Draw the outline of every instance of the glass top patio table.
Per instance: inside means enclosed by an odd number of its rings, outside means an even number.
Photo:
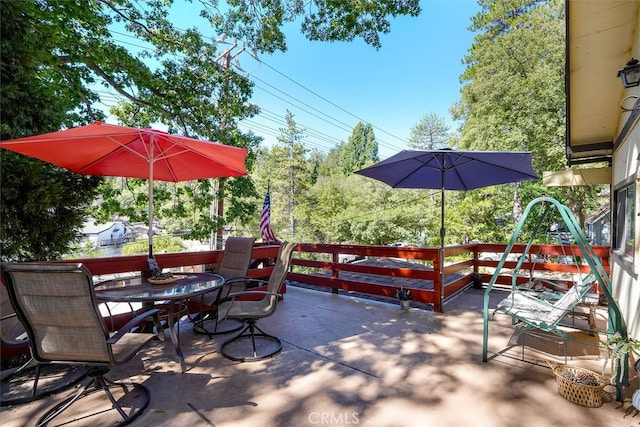
[[[95,287],[96,298],[103,301],[122,302],[142,302],[149,301],[182,300],[206,293],[221,287],[224,283],[224,277],[211,273],[190,273],[186,274],[174,273],[177,282],[161,285],[150,283],[147,278],[138,276],[132,278],[114,279],[99,283]]]
[[[181,364],[182,372],[186,372],[186,365],[179,341],[179,313],[175,313],[176,302],[185,301],[189,299],[221,288],[225,281],[222,276],[211,273],[188,273],[184,274],[174,273],[174,277],[178,280],[173,283],[167,284],[151,284],[147,278],[141,276],[130,278],[114,279],[99,283],[94,287],[96,299],[102,302],[155,302],[172,301],[167,305],[168,311],[168,321],[171,339]]]

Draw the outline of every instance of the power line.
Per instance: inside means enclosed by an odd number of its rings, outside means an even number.
[[[364,123],[369,123],[367,120],[359,117],[322,96],[314,91],[299,83],[286,75],[273,67],[262,60],[255,58],[262,64],[263,64],[277,73],[281,75],[293,83],[299,86],[305,90],[311,93],[324,101]],[[372,124],[372,127],[379,130],[384,133],[404,143],[407,143],[407,141],[380,128]]]
[[[307,107],[308,107],[326,117],[337,122],[338,123],[344,126],[348,129],[352,128],[350,125],[332,117],[327,114],[292,96],[259,78],[255,76],[250,77],[259,81],[274,89],[283,94]],[[316,117],[320,118],[330,124],[330,122],[317,116]],[[268,93],[265,89],[261,88],[263,90]],[[256,87],[260,87],[257,84]]]
[[[311,115],[329,124],[347,132],[352,131],[352,127],[348,124],[318,109],[263,80],[252,74],[250,78],[260,82],[275,90],[293,100],[315,111],[326,118],[317,115],[299,106],[295,105],[294,106]],[[354,114],[298,82],[256,56],[251,55],[254,59],[301,88],[343,112],[351,116],[364,123],[371,123],[366,120]],[[142,49],[154,49],[154,46],[146,46],[119,39],[113,39],[115,41]],[[379,127],[372,124],[373,128],[378,130],[387,135],[404,143],[408,143],[404,139],[390,133]],[[399,149],[397,145],[378,138],[376,138],[377,143],[391,149]],[[291,102],[256,84],[256,87],[262,90],[268,94],[291,105]],[[111,32],[128,38],[132,38],[137,40],[137,38],[129,34],[113,30]],[[215,38],[209,37],[214,42],[218,42]],[[185,32],[182,28],[177,30]],[[182,53],[178,55],[185,57]],[[327,118],[335,122],[330,122]],[[329,138],[333,138],[325,134]]]
[[[341,125],[333,123],[324,118],[317,115],[301,107],[296,106],[301,110],[312,116],[313,116],[329,124],[347,132],[353,132],[351,126],[328,115],[313,107],[282,91],[267,83],[267,85],[282,93],[286,96],[306,106],[335,121]],[[259,89],[291,105],[289,101],[271,92],[256,84],[255,86]],[[397,149],[398,147],[376,137],[376,141],[380,145],[386,146],[388,148],[393,149]]]
[[[301,122],[296,122],[305,132],[309,132],[313,134],[322,138],[328,142],[336,144],[336,145],[342,142],[342,141],[334,137],[323,132],[310,127]],[[286,123],[283,119],[283,117],[269,110],[261,108],[261,112],[263,111],[267,113],[263,117],[267,118],[271,121],[277,122],[279,124],[286,126]],[[271,118],[268,117],[271,116]]]

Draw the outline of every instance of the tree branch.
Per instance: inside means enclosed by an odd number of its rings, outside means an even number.
[[[149,107],[157,108],[166,117],[170,119],[174,119],[174,114],[170,111],[163,107],[159,105],[148,102],[136,97],[131,94],[127,92],[109,75],[103,70],[102,70],[98,64],[91,62],[87,62],[86,65],[97,74],[101,77],[108,83],[120,94],[132,102],[138,105],[143,105]]]
[[[114,6],[110,1],[104,0],[97,0],[103,4],[125,20],[134,24],[142,28],[150,35],[152,35],[151,30],[147,26],[140,22],[131,18],[131,17],[125,14],[119,9]]]
[[[81,89],[78,94],[86,106],[87,110],[87,113],[90,117],[92,121],[96,121],[98,119],[96,115],[93,110],[91,102]],[[73,81],[67,71],[67,70],[62,67],[59,67],[59,71],[68,83],[73,87]]]

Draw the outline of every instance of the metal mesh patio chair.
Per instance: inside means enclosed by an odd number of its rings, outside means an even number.
[[[55,418],[60,416],[78,400],[100,391],[105,392],[112,406],[121,416],[120,425],[128,424],[143,413],[150,400],[149,390],[141,384],[125,382],[111,382],[105,376],[111,367],[124,364],[134,357],[141,348],[157,335],[129,332],[142,321],[152,316],[159,329],[157,310],[150,311],[134,318],[113,335],[109,333],[96,302],[91,274],[82,264],[24,263],[1,263],[0,267],[7,281],[7,288],[11,302],[29,337],[31,353],[35,361],[41,364],[55,364],[87,366],[92,380],[75,394],[47,411],[35,425],[46,425]],[[89,408],[104,416],[103,411],[93,407]],[[164,335],[158,335],[163,341]]]
[[[268,282],[260,280],[252,280],[260,284],[267,284],[267,291],[254,291],[250,290],[228,294],[229,301],[221,302],[218,311],[219,320],[230,319],[240,319],[248,325],[237,335],[223,343],[221,347],[221,353],[229,359],[243,362],[261,360],[275,355],[281,351],[282,343],[277,337],[270,335],[261,330],[257,325],[258,320],[271,315],[275,311],[278,301],[282,297],[281,288],[289,268],[292,254],[298,243],[291,243],[283,242]],[[247,340],[251,340],[251,346],[249,350],[242,344]],[[240,300],[240,297],[260,298],[255,300]]]
[[[197,333],[209,335],[209,336],[237,331],[245,325],[240,319],[230,319],[226,321],[219,321],[217,313],[219,304],[226,300],[230,293],[245,290],[249,279],[246,277],[252,258],[255,238],[231,237],[226,240],[222,259],[218,273],[226,280],[222,288],[214,292],[204,294],[201,301],[208,309],[200,313],[199,317],[193,320],[193,331]]]
[[[72,386],[86,377],[88,370],[81,367],[71,367],[56,365],[45,365],[39,364],[28,354],[29,348],[29,342],[26,330],[18,318],[11,304],[7,290],[4,284],[0,284],[0,341],[2,348],[10,354],[14,354],[14,364],[21,362],[20,366],[4,369],[0,375],[0,406],[11,406],[30,402]],[[28,352],[26,358],[20,356],[24,351]]]

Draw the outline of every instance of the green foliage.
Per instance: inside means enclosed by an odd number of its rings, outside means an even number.
[[[94,248],[90,241],[85,241],[84,244],[74,243],[71,247],[70,252],[66,253],[61,259],[69,259],[92,258],[96,258],[104,256],[102,253]]]
[[[350,174],[362,168],[366,165],[379,161],[378,154],[378,144],[376,140],[372,125],[359,122],[354,128],[350,137],[346,144],[340,147],[339,154],[340,168],[345,176]]]
[[[331,176],[337,174],[342,174],[340,159],[341,151],[346,143],[342,142],[335,147],[330,150],[326,156],[323,161],[321,161],[318,167],[318,174],[321,176]]]
[[[206,17],[219,34],[224,34],[249,42],[257,51],[272,53],[278,50],[286,51],[286,39],[281,30],[284,24],[291,22],[301,22],[301,31],[309,40],[328,41],[352,41],[360,36],[367,43],[377,48],[381,47],[380,33],[385,34],[390,31],[390,23],[388,18],[403,15],[416,16],[420,13],[419,0],[382,0],[334,1],[314,0],[310,2],[304,2],[300,0],[228,0],[225,8],[218,8],[218,1],[202,1],[204,8],[201,12],[201,16]]]
[[[565,45],[564,2],[559,0],[488,0],[481,3],[483,8],[474,18],[470,29],[477,32],[473,45],[465,59],[467,67],[461,78],[464,83],[461,100],[451,109],[455,119],[461,120],[460,143],[462,149],[508,151],[532,151],[534,169],[541,177],[543,171],[565,169],[565,122],[566,118],[564,85]],[[517,186],[501,186],[518,192],[506,191],[489,206],[481,201],[483,192],[474,192],[469,195],[473,200],[475,216],[490,218],[492,211],[499,210],[499,216],[506,218],[508,225],[518,220],[517,205],[513,200],[520,200],[522,205],[543,194],[554,197],[568,205],[582,223],[588,211],[597,205],[598,187],[545,188],[538,182],[527,182]],[[493,232],[480,239],[495,237]]]
[[[252,84],[245,78],[218,64],[216,45],[211,39],[206,40],[195,30],[179,31],[165,18],[172,2],[106,0],[99,2],[0,2],[2,25],[2,87],[0,128],[2,139],[38,134],[103,119],[105,115],[93,106],[100,98],[100,84],[118,93],[128,101],[115,107],[112,112],[123,124],[146,127],[157,122],[165,123],[170,131],[248,148],[247,168],[255,161],[254,151],[260,139],[254,135],[240,133],[235,125],[237,120],[251,116],[256,110],[249,102]],[[225,219],[209,217],[212,193],[198,191],[198,183],[191,194],[174,186],[157,184],[153,194],[158,207],[156,217],[188,220],[187,236],[200,237],[221,226]],[[109,179],[101,188],[102,202],[93,213],[104,221],[120,215],[136,220],[145,220],[147,215],[146,180],[128,180],[124,189]],[[54,256],[71,241],[82,222],[79,214],[73,221],[60,220],[48,226],[45,211],[60,208],[42,205],[42,219],[30,221],[33,235],[38,236],[37,227],[69,227],[56,235],[39,238],[35,244],[41,247],[37,254],[20,253],[21,258],[35,256],[39,258]],[[246,220],[251,206],[235,203],[235,196],[242,197],[251,194],[253,187],[239,178],[240,184],[229,185],[215,197],[228,200],[229,220]],[[6,209],[12,200],[2,199],[3,233],[13,234],[32,212]],[[110,32],[115,27],[136,37],[142,47],[133,53],[124,49]],[[80,196],[77,207],[81,212],[95,196],[95,189],[82,185],[60,190]],[[15,181],[19,174],[3,181],[3,195],[14,191],[7,185],[26,186]],[[26,249],[28,245],[14,244],[5,238],[6,250]],[[94,178],[82,178],[95,187],[101,180]],[[5,162],[18,157],[6,153]],[[76,199],[68,196],[65,203],[74,203]],[[2,255],[10,257],[14,254],[4,251]],[[48,246],[57,248],[47,254]],[[32,182],[45,188],[47,184]],[[22,197],[33,197],[23,192]],[[49,242],[52,238],[61,242]]]
[[[445,124],[445,119],[432,112],[423,116],[420,122],[411,128],[409,140],[409,144],[412,148],[430,150],[445,148],[449,146],[449,127]]]
[[[351,135],[346,143],[341,143],[329,151],[327,155],[317,168],[318,175],[329,176],[339,175],[346,176],[368,165],[379,161],[378,152],[378,144],[371,124],[364,124],[359,121],[354,128]]]
[[[383,184],[357,175],[350,175],[346,177],[337,176],[320,178],[296,211],[296,217],[300,219],[299,226],[299,235],[309,241],[325,243],[389,244],[418,234],[420,229],[420,204],[415,200],[422,198],[422,193],[415,191],[394,190]]]
[[[344,224],[341,226],[338,216],[348,208],[349,200],[342,196],[341,191],[340,180],[324,177],[320,177],[317,183],[311,188],[297,208],[296,213],[296,217],[301,219],[298,230],[300,238],[303,240],[313,242],[334,242],[349,241],[349,239],[343,240],[346,237]]]
[[[278,237],[293,239],[296,235],[297,220],[295,214],[296,207],[302,196],[308,189],[312,180],[313,164],[308,162],[306,158],[307,151],[301,141],[305,136],[303,130],[298,127],[291,112],[287,111],[285,118],[286,128],[281,128],[278,143],[269,150],[264,150],[256,172],[261,178],[260,187],[267,189],[267,182],[269,183],[271,192],[272,214],[272,226]]]
[[[201,239],[208,238],[212,232],[230,222],[229,217],[244,224],[253,219],[257,203],[254,199],[256,193],[252,182],[247,176],[226,181],[223,195],[215,194],[214,180],[206,179],[178,183],[154,182],[154,219],[159,219],[168,233],[190,239]],[[126,217],[131,222],[148,222],[148,184],[146,180],[108,177],[100,188],[102,203],[96,204],[90,210],[91,216],[102,222],[110,221],[120,216]],[[226,214],[224,218],[211,217],[210,212],[211,204],[217,196],[225,200]]]
[[[154,254],[163,253],[180,252],[185,250],[186,246],[182,244],[182,240],[178,237],[173,237],[166,234],[160,234],[153,237]],[[124,255],[148,254],[149,244],[148,237],[144,236],[145,237],[140,237],[133,242],[123,244],[122,253]]]
[[[11,152],[2,152],[0,156],[2,175],[2,184],[0,188],[0,198],[2,219],[0,229],[0,256],[2,260],[21,261],[31,261],[56,259],[69,251],[85,218],[85,209],[97,194],[96,188],[101,178],[95,177],[84,177]]]
[[[615,332],[607,341],[607,346],[610,356],[613,361],[613,372],[615,373],[619,372],[622,377],[624,370],[622,369],[628,361],[628,357],[632,356],[637,359],[640,354],[640,341],[637,341],[630,337],[626,336],[623,338],[619,332]],[[616,374],[611,379],[612,383],[616,381]],[[607,359],[603,368],[604,372],[608,359]]]
[[[85,101],[91,97],[78,89],[74,82],[77,74],[72,70],[65,74],[57,72],[58,65],[50,58],[57,42],[65,36],[64,29],[68,26],[46,8],[41,8],[38,2],[0,2],[0,48],[1,54],[0,81],[2,85],[0,100],[0,139],[4,140],[59,130],[61,125],[70,126],[83,123],[82,119],[87,113]],[[94,199],[100,179],[93,177],[81,177],[34,159],[3,151],[0,155],[0,252],[2,260],[29,261],[55,259],[67,251],[75,239],[77,230],[82,226],[85,207]],[[77,10],[77,5],[68,3],[69,10]],[[95,118],[103,117],[96,113]]]
[[[251,177],[169,184],[157,182],[154,188],[155,214],[170,233],[199,240],[226,224],[256,236],[260,207],[268,181],[271,185],[273,226],[278,236],[304,242],[387,244],[402,240],[414,245],[439,246],[440,192],[431,190],[394,190],[379,182],[351,174],[356,170],[378,160],[378,148],[371,124],[357,123],[348,141],[335,146],[326,156],[304,149],[304,130],[299,128],[289,111],[276,147],[260,148],[261,137],[238,130],[237,121],[256,115],[257,109],[250,102],[252,82],[231,70],[228,56],[222,55],[213,39],[194,29],[178,30],[169,20],[171,6],[197,7],[218,34],[240,39],[260,53],[287,49],[281,27],[296,20],[310,40],[353,40],[359,37],[376,48],[380,46],[379,35],[390,31],[389,17],[418,14],[418,0],[352,1],[246,0],[190,2],[147,0],[102,0],[98,2],[0,2],[2,75],[0,136],[4,139],[43,133],[104,118],[94,105],[100,98],[102,85],[126,98],[109,112],[126,125],[147,127],[160,122],[172,132],[249,149],[247,164]],[[560,0],[481,0],[482,9],[473,19],[472,29],[477,35],[466,57],[461,100],[452,107],[452,115],[461,122],[459,135],[450,135],[442,119],[429,112],[410,132],[413,147],[438,148],[448,145],[477,150],[532,150],[536,172],[564,168],[564,3]],[[69,249],[99,185],[99,196],[90,213],[103,222],[122,215],[133,221],[147,221],[147,180],[81,177],[8,152],[2,152],[0,243],[3,257],[28,260],[55,258]],[[543,192],[568,204],[581,221],[596,199],[597,187],[545,188],[538,181],[463,192],[446,192],[445,209],[446,244],[475,240],[499,242],[507,241],[523,206]],[[138,49],[129,52],[121,46],[114,28],[138,39]],[[156,252],[184,250],[158,237],[155,242]],[[212,202],[224,202],[224,217],[212,216]],[[144,237],[135,253],[147,252],[147,241]]]

